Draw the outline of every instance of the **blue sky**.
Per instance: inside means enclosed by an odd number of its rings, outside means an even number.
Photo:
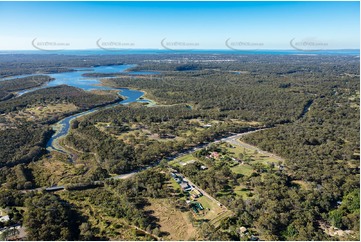
[[[15,50],[34,49],[31,43],[36,38],[35,44],[40,46],[42,42],[50,42],[67,49],[87,49],[98,48],[96,41],[101,39],[98,44],[105,48],[115,45],[130,48],[147,48],[162,49],[164,45],[170,48],[215,49],[227,49],[225,42],[235,48],[268,49],[291,49],[290,41],[294,39],[293,44],[307,41],[307,43],[321,43],[324,49],[359,49],[360,24],[359,19],[359,2],[0,2],[0,50]],[[61,48],[44,46],[44,48]]]

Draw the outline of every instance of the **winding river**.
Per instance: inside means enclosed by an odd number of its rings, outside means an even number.
[[[120,103],[111,104],[101,107],[95,108],[79,113],[69,116],[59,121],[53,126],[53,130],[55,130],[55,132],[52,136],[47,143],[46,147],[48,151],[55,150],[63,153],[67,153],[58,143],[59,139],[67,135],[70,128],[71,121],[78,117],[80,117],[92,113],[101,109],[104,109],[116,106],[121,104],[124,105],[135,102],[140,102],[149,103],[152,101],[145,99],[140,99],[144,94],[143,92],[126,88],[120,88],[118,89],[112,88],[109,90],[119,90],[119,94],[123,96],[126,99],[119,102]]]
[[[68,133],[71,121],[78,117],[86,115],[102,109],[109,108],[118,105],[125,105],[136,102],[151,103],[151,100],[141,99],[145,92],[124,88],[115,88],[107,86],[102,86],[99,78],[82,76],[85,73],[99,73],[116,74],[122,73],[135,66],[136,65],[115,65],[111,66],[101,66],[89,68],[74,68],[75,71],[52,74],[45,74],[55,79],[39,87],[25,90],[18,92],[18,95],[22,95],[39,89],[61,85],[67,85],[76,87],[87,91],[94,90],[117,90],[121,96],[125,99],[117,103],[101,107],[95,108],[69,116],[59,121],[55,124],[52,127],[55,132],[47,143],[46,147],[48,151],[55,150],[70,155],[72,155],[61,146],[60,146],[58,141]],[[144,75],[157,74],[156,72],[142,71],[135,72],[128,72],[128,74],[135,75]],[[32,76],[37,74],[31,75],[24,75],[1,79],[6,80],[27,76]]]

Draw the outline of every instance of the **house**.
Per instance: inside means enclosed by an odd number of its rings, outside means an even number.
[[[241,163],[242,163],[244,162],[239,159],[232,157],[231,159],[236,162]]]
[[[202,192],[201,192],[197,189],[195,189],[195,193],[199,196],[203,196]]]
[[[250,240],[253,241],[258,241],[259,239],[259,238],[253,235],[252,234]]]
[[[197,202],[193,204],[197,207],[198,210],[204,210],[203,205],[202,207],[201,203]]]
[[[183,166],[188,165],[186,164],[191,164],[196,162],[196,160],[188,160],[190,161],[181,162],[180,164]]]
[[[200,169],[203,170],[209,169],[205,166],[203,165],[202,165],[201,165]]]
[[[175,173],[175,174],[178,178],[183,179],[183,175],[179,174],[180,173]]]
[[[183,191],[187,192],[192,190],[192,188],[188,183],[183,181],[183,182],[180,183],[180,185]]]
[[[0,217],[0,222],[5,222],[10,220],[9,215],[4,216]]]
[[[220,156],[218,152],[211,152],[210,157],[215,159],[219,159],[219,155]]]
[[[247,228],[242,226],[242,227],[239,228],[239,232],[242,237],[245,233],[246,231],[247,233]]]
[[[193,191],[192,196],[194,199],[200,197],[204,195],[197,189],[193,189],[192,191],[192,193]]]
[[[13,241],[17,241],[22,240],[25,238],[24,229],[19,225],[11,225],[13,226],[5,227],[0,229],[0,235],[2,235],[1,237],[5,238],[4,239],[4,240]],[[5,235],[2,234],[6,233],[5,234]]]

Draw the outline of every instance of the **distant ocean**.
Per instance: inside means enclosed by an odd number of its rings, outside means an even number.
[[[119,55],[142,54],[216,54],[232,54],[255,55],[354,55],[359,56],[361,51],[356,49],[344,50],[329,50],[309,51],[287,50],[247,50],[243,51],[229,50],[180,50],[178,51],[174,50],[150,49],[128,50],[124,50],[110,51],[93,49],[91,50],[70,50],[48,51],[32,50],[0,51],[0,55],[13,54],[45,54],[68,55]]]

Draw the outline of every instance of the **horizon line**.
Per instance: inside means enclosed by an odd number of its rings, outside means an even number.
[[[106,52],[127,51],[148,50],[163,51],[171,52],[176,51],[228,51],[232,52],[243,51],[295,51],[299,52],[312,51],[323,51],[352,50],[356,50],[360,51],[360,48],[349,48],[321,49],[299,50],[291,48],[289,49],[238,49],[230,49],[226,48],[222,49],[174,49],[154,48],[150,48],[118,49],[108,49],[108,50],[97,48],[89,48],[85,49],[63,49],[59,50],[53,49],[55,50],[48,49],[50,50],[28,49],[14,49],[10,50],[4,49],[0,49],[0,51],[27,51],[52,52],[73,51],[102,51]]]

